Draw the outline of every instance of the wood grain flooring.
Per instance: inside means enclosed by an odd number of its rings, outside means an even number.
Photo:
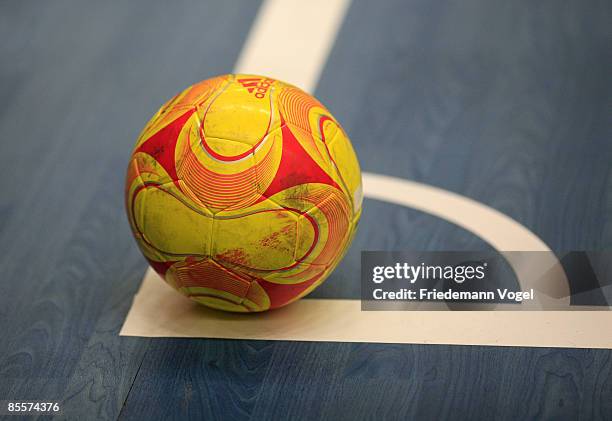
[[[612,419],[612,350],[275,342],[189,339],[153,339],[118,337],[118,332],[146,266],[130,235],[123,211],[123,176],[130,149],[142,125],[163,101],[188,84],[232,69],[259,5],[250,1],[122,2],[5,2],[0,5],[0,141],[0,305],[0,399],[59,399],[67,419],[315,419]],[[470,196],[512,216],[542,237],[555,250],[612,248],[611,107],[609,2],[599,1],[392,1],[355,0],[352,4],[316,92],[343,123],[352,138],[364,169],[425,182]],[[320,297],[351,297],[358,294],[357,267],[359,249],[477,249],[489,247],[479,239],[444,221],[406,209],[367,200],[360,231],[346,260],[316,295]]]

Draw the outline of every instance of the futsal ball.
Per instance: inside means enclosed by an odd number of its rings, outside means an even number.
[[[308,294],[324,281],[343,257],[353,237],[361,213],[362,195],[360,168],[349,139],[339,123],[319,101],[296,87],[267,77],[251,75],[225,75],[196,83],[168,101],[145,126],[135,145],[128,168],[125,187],[126,209],[133,234],[142,252],[153,268],[174,288],[197,302],[217,309],[240,312],[257,312],[284,306]]]

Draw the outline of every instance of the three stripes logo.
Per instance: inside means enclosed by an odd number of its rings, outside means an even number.
[[[254,77],[256,78],[245,78],[237,80],[248,92],[254,94],[255,98],[262,99],[266,96],[265,95],[269,88],[275,81],[274,79],[264,78]]]

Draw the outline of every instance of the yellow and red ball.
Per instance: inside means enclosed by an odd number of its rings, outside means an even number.
[[[361,211],[362,194],[359,164],[347,135],[328,110],[313,97],[293,86],[270,78],[251,75],[223,75],[191,86],[167,102],[145,126],[135,146],[126,177],[125,196],[128,218],[139,247],[154,269],[174,288],[198,302],[214,308],[231,311],[262,311],[283,306],[303,297],[323,282],[343,257],[353,237]]]

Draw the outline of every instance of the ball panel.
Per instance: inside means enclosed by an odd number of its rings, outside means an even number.
[[[235,267],[255,275],[260,275],[261,271],[275,271],[291,266],[294,261],[298,214],[295,210],[282,207],[270,200],[266,199],[248,207],[248,209],[226,210],[215,215],[215,221],[213,231],[213,256],[215,260],[231,267]]]
[[[283,152],[283,127],[279,127],[268,135],[264,140],[254,151],[255,169],[258,187],[257,191],[259,195],[263,196],[279,173],[278,174]]]
[[[136,161],[139,172],[145,181],[149,180],[154,180],[160,183],[170,182],[178,179],[176,170],[177,164],[176,159],[177,144],[182,139],[189,138],[190,125],[186,123],[192,118],[194,110],[189,110],[182,113],[178,118],[174,120],[150,137],[143,140],[135,149],[133,153],[133,157]]]
[[[297,284],[309,281],[314,277],[318,277],[331,265],[335,265],[339,260],[334,257],[346,248],[349,242],[351,229],[354,224],[350,203],[341,191],[324,184],[307,184],[284,190],[271,198],[281,206],[294,209],[300,214],[297,226],[295,264],[287,270],[271,272],[265,275],[266,281],[277,284]]]
[[[228,269],[211,259],[189,259],[172,266],[166,274],[166,279],[181,293],[199,302],[214,304],[214,308],[226,309],[231,308],[235,311],[262,311],[270,308],[270,299],[256,280],[238,272]]]
[[[331,115],[327,109],[316,99],[300,89],[290,85],[282,84],[278,92],[278,101],[281,114],[284,120],[308,132],[313,132],[316,130],[318,121],[320,115]]]
[[[293,188],[297,186],[305,186],[311,184],[325,184],[333,187],[337,187],[336,183],[332,178],[310,155],[304,148],[291,129],[288,125],[282,125],[281,130],[282,140],[279,142],[281,146],[280,153],[280,159],[273,178],[270,180],[269,184],[260,183],[262,187],[260,191],[261,195],[269,198],[282,191]],[[256,156],[260,156],[256,150]]]
[[[331,266],[323,267],[317,267],[318,273],[316,277],[314,282],[311,283],[305,288],[294,296],[287,304],[292,303],[308,295],[324,282],[329,276],[333,271],[335,269],[335,265]]]
[[[177,150],[176,159],[180,160],[179,167],[189,165],[189,160],[193,160],[198,166],[221,175],[233,175],[241,173],[250,169],[255,165],[252,148],[246,144],[230,140],[211,137],[200,138],[196,133],[194,137],[190,134],[189,138],[177,145]],[[185,168],[178,168],[177,171],[180,174]],[[196,129],[191,127],[190,131]]]
[[[169,258],[180,258],[185,255],[196,256],[207,256],[210,251],[210,234],[212,227],[212,214],[204,208],[196,206],[187,199],[179,187],[173,183],[161,184],[147,184],[133,195],[134,228],[142,234],[142,240],[148,248],[153,248],[162,256]]]
[[[350,141],[343,130],[339,129],[328,144],[328,149],[333,166],[341,179],[341,183],[346,190],[348,197],[352,198],[353,213],[356,214],[360,213],[363,199],[361,173],[359,164],[355,153]]]
[[[303,129],[289,122],[285,122],[292,134],[307,154],[309,158],[313,160],[315,164],[325,172],[332,181],[332,184],[339,182],[335,178],[336,174],[331,161],[330,156],[327,150],[327,146],[317,135]]]
[[[306,219],[311,226],[316,222],[318,233],[318,240],[313,250],[303,261],[317,265],[329,265],[333,263],[338,252],[343,249],[346,244],[351,225],[352,215],[350,206],[342,193],[337,190],[331,190],[327,198],[323,199],[310,209],[303,217],[302,220],[306,226]]]
[[[300,275],[302,280],[299,282],[277,282],[277,279],[273,282],[267,279],[258,281],[265,290],[270,299],[271,304],[271,308],[277,308],[288,304],[296,300],[298,296],[304,294],[315,284],[322,282],[325,278],[325,272],[324,267],[306,266],[304,273]]]
[[[243,202],[248,198],[254,198],[259,188],[257,177],[255,159],[253,155],[249,154],[245,156],[238,161],[230,162],[219,161],[210,157],[204,148],[200,147],[199,140],[192,139],[184,141],[177,145],[177,155],[180,162],[177,167],[177,175],[188,187],[198,199],[202,203],[215,213],[219,211]],[[239,143],[221,139],[206,139],[209,143],[218,145],[216,149],[222,149],[230,152],[242,147]],[[248,207],[248,202],[243,205]]]
[[[138,173],[135,163],[132,161],[128,168],[128,176],[126,177],[125,194],[125,205],[129,224],[133,235],[139,248],[147,260],[155,262],[163,262],[165,259],[155,248],[150,246],[144,239],[144,235],[141,228],[139,228],[136,219],[143,220],[143,207],[136,209],[134,205],[134,199],[146,186]]]
[[[255,79],[248,77],[243,78],[239,76],[222,89],[218,90],[213,96],[208,104],[198,109],[198,115],[202,123],[202,130],[205,137],[215,137],[233,140],[252,146],[256,146],[270,132],[280,127],[281,123],[279,113],[275,106],[274,87],[270,86],[263,92],[260,86],[265,83],[265,79]]]

